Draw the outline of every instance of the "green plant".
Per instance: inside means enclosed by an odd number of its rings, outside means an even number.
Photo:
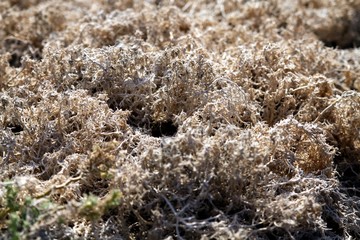
[[[9,184],[5,186],[6,193],[5,191],[5,200],[4,198],[5,207],[2,212],[1,219],[6,219],[6,224],[8,232],[10,239],[14,240],[21,239],[22,234],[29,232],[30,228],[36,221],[40,214],[39,209],[33,204],[33,200],[31,197],[27,197],[23,200],[19,199],[18,194],[19,196],[19,191],[18,187],[13,184]]]
[[[106,196],[102,199],[96,196],[91,194],[87,196],[83,199],[82,203],[79,208],[79,214],[87,219],[87,220],[94,221],[98,220],[104,213],[109,210],[118,206],[120,203],[122,196],[121,192],[117,190],[113,190]]]

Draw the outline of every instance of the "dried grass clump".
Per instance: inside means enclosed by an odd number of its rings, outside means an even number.
[[[0,163],[0,237],[6,239],[268,239],[360,238],[359,186],[360,126],[359,64],[357,60],[360,32],[358,28],[360,5],[357,1],[277,1],[135,1],[73,0],[21,1],[5,0],[0,3]]]

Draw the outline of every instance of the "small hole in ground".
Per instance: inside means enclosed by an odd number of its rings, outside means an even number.
[[[23,127],[21,125],[13,124],[9,124],[7,127],[11,129],[11,131],[15,134],[19,133],[23,131]]]
[[[20,68],[22,64],[21,63],[21,58],[23,58],[16,53],[14,53],[11,56],[10,60],[9,58],[9,65],[12,67],[16,68]]]
[[[155,121],[147,114],[140,110],[141,111],[133,110],[127,121],[127,123],[135,129],[138,129],[144,133],[147,134],[151,135],[153,137],[162,137],[166,136],[170,137],[175,135],[178,131],[178,127],[174,124],[172,120],[160,121]]]
[[[175,135],[178,129],[178,127],[174,125],[172,121],[170,120],[163,122],[153,122],[151,125],[151,135],[154,137],[173,136]]]

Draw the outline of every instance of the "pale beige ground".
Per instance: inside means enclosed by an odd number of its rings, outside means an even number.
[[[0,5],[0,182],[0,226],[2,239],[271,239],[360,239],[360,177],[360,64],[360,1],[332,0],[208,1],[204,0],[182,1],[48,0],[1,0]]]

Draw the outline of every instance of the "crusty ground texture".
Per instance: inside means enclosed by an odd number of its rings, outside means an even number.
[[[0,0],[0,239],[347,239],[360,239],[360,1],[356,0],[146,0]]]

